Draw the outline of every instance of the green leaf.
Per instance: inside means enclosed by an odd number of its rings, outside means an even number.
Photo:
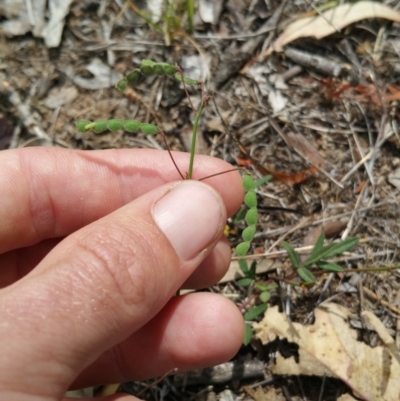
[[[252,176],[245,174],[242,179],[242,184],[246,192],[252,190],[254,190],[254,182]]]
[[[256,207],[253,207],[248,210],[245,216],[245,220],[248,225],[250,225],[257,224],[258,218],[258,211]]]
[[[273,179],[272,175],[267,175],[262,177],[256,181],[254,183],[254,188],[256,188],[266,183],[267,183]]]
[[[306,259],[305,264],[310,265],[319,261],[323,259],[327,259],[341,254],[345,252],[350,249],[358,243],[359,239],[358,237],[350,237],[345,240],[335,243],[330,244],[322,248],[322,249],[318,255],[312,258],[310,257]]]
[[[124,125],[124,120],[118,119],[110,119],[112,120],[108,120],[107,128],[111,131],[115,131],[123,127]]]
[[[266,310],[268,306],[266,303],[263,303],[254,307],[253,307],[247,311],[244,315],[244,319],[247,321],[251,321],[253,320],[260,315]]]
[[[292,264],[295,269],[299,268],[301,264],[301,260],[300,257],[293,247],[293,246],[288,243],[284,241],[282,243],[283,248],[284,247],[288,254]]]
[[[235,250],[238,257],[244,257],[247,253],[250,248],[250,242],[246,241],[241,243],[240,243],[237,245]]]
[[[259,296],[260,300],[265,303],[269,301],[271,296],[271,295],[269,291],[263,291]]]
[[[314,282],[316,281],[315,278],[311,272],[311,271],[304,267],[301,267],[296,270],[296,271],[299,276],[303,281],[308,282]]]
[[[249,241],[250,243],[253,239],[256,231],[256,225],[253,224],[245,228],[242,233],[242,237],[244,241]]]
[[[96,133],[101,133],[107,130],[108,120],[98,120],[93,123],[94,125],[95,126],[91,129]]]
[[[75,122],[76,129],[78,130],[78,131],[83,133],[88,131],[88,129],[86,129],[86,125],[87,127],[90,123],[91,125],[91,121],[87,120],[79,120]]]
[[[256,272],[257,262],[255,261],[253,261],[250,267],[249,272],[249,277],[253,279],[254,280],[256,276]]]
[[[115,87],[118,91],[123,92],[124,92],[128,85],[128,81],[125,77],[124,79],[120,80],[116,85]]]
[[[244,259],[240,259],[239,262],[239,266],[244,275],[247,276],[249,272],[247,261]]]
[[[322,269],[325,270],[332,272],[342,272],[343,270],[343,269],[340,265],[330,262],[325,262],[321,261],[316,263],[317,266]]]
[[[250,208],[252,208],[257,206],[257,198],[256,194],[254,190],[249,190],[245,195],[244,199],[244,203]]]
[[[261,281],[255,283],[255,287],[261,291],[270,291],[279,287],[278,286],[275,282],[273,282],[267,284]]]
[[[247,346],[250,342],[252,338],[253,334],[253,330],[251,325],[247,323],[245,323],[245,334],[243,342],[243,345]]]
[[[141,127],[141,123],[139,121],[133,120],[126,120],[124,124],[124,129],[128,132],[133,133],[137,132],[140,128]]]
[[[245,219],[246,211],[247,213],[248,208],[244,206],[234,215],[233,219],[235,223],[241,222],[241,221]]]
[[[135,69],[127,74],[125,78],[130,83],[136,83],[138,80],[141,74],[141,73],[140,69]]]
[[[314,246],[310,255],[306,260],[304,263],[305,266],[309,266],[310,265],[307,261],[310,259],[318,258],[319,253],[320,253],[323,248],[324,240],[325,242],[325,236],[323,232],[318,238]]]
[[[140,125],[140,130],[146,135],[152,135],[158,132],[159,130],[158,126],[151,124],[144,123]]]
[[[249,278],[244,278],[237,280],[236,283],[238,286],[249,286],[253,281],[253,279]]]

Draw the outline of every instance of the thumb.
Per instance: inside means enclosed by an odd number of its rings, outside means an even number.
[[[226,218],[225,207],[220,197],[211,187],[196,181],[184,181],[157,188],[111,214],[72,234],[54,248],[32,272],[20,281],[0,291],[0,343],[3,349],[0,358],[0,391],[7,389],[8,400],[15,391],[19,394],[18,400],[30,400],[21,396],[21,386],[24,394],[40,395],[45,399],[61,399],[64,392],[80,371],[98,358],[103,352],[122,341],[156,315],[202,261],[221,236]]]

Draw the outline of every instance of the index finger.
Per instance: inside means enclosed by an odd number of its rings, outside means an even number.
[[[85,151],[51,148],[27,148],[0,152],[0,186],[2,193],[0,200],[0,253],[35,244],[45,239],[63,237],[96,220],[110,213],[154,188],[180,178],[167,152],[147,149],[132,149]],[[233,172],[208,178],[206,182],[219,192],[224,202],[229,216],[239,208],[243,198],[243,192],[239,173]],[[202,155],[196,155],[194,179],[229,170],[233,167],[222,160]],[[189,154],[173,152],[174,160],[185,175],[189,158]]]

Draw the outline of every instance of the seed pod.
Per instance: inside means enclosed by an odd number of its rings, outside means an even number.
[[[237,255],[240,257],[241,257],[245,256],[250,248],[250,243],[249,241],[245,241],[245,242],[240,243],[237,245],[235,250]]]
[[[156,125],[143,123],[143,124],[140,125],[140,130],[146,135],[151,135],[156,133],[160,130],[159,129]]]
[[[107,130],[107,126],[108,122],[107,120],[98,120],[93,123],[94,125],[95,126],[91,129],[96,133],[101,133],[106,130]]]
[[[258,218],[258,211],[256,207],[252,208],[250,208],[247,212],[245,216],[245,220],[248,225],[250,225],[257,224]]]
[[[136,83],[138,80],[141,74],[141,73],[140,69],[135,69],[127,74],[125,78],[130,83]]]
[[[154,70],[155,62],[154,62],[150,60],[142,60],[141,66],[140,69],[141,73],[146,76],[150,76],[154,74],[155,72]]]
[[[257,198],[256,194],[254,190],[249,190],[245,195],[244,199],[244,203],[250,208],[256,207],[257,205]]]
[[[254,190],[254,183],[253,179],[250,175],[246,174],[245,174],[242,179],[242,184],[246,192],[252,190]]]
[[[157,75],[161,76],[165,74],[164,67],[163,69],[162,63],[158,63],[154,65],[154,70]]]
[[[112,120],[108,120],[107,128],[111,131],[115,131],[118,130],[123,127],[124,123],[124,120],[118,119],[110,119]]]
[[[175,66],[165,63],[159,63],[162,64],[165,74],[170,75],[168,76],[173,76],[175,74],[176,70]]]
[[[186,85],[196,85],[198,84],[198,80],[195,80],[190,78],[184,77],[184,81]],[[180,72],[176,72],[174,76],[177,81],[182,82],[182,76]]]
[[[132,133],[137,132],[140,128],[141,124],[139,121],[133,120],[126,120],[123,125],[125,130],[128,132]]]
[[[91,121],[87,120],[79,120],[75,122],[76,129],[78,130],[78,131],[83,133],[89,131],[86,128],[87,125],[91,124]]]
[[[128,83],[127,79],[123,78],[125,79],[120,80],[116,85],[115,87],[118,91],[123,92],[127,87]]]
[[[256,225],[254,224],[252,225],[250,225],[243,230],[242,235],[243,240],[251,242],[253,240],[256,230]]]

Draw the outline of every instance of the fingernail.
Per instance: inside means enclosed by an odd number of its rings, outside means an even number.
[[[156,203],[153,210],[153,216],[156,223],[169,240],[180,258],[184,260],[190,260],[206,248],[216,237],[222,230],[225,218],[225,212],[221,201],[217,194],[209,187],[199,182],[191,181],[186,181],[174,188]]]

